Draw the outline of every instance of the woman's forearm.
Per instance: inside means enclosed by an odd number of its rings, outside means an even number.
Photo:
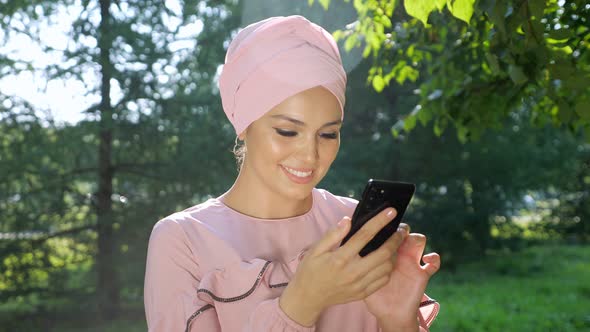
[[[313,326],[318,319],[322,311],[322,309],[312,304],[294,285],[294,283],[290,283],[284,291],[279,300],[279,306],[286,315],[294,321],[304,326]]]

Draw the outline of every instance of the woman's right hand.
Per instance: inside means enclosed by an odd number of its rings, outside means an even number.
[[[369,221],[347,241],[345,245],[339,247],[340,243],[347,234],[351,226],[351,219],[346,217],[339,222],[337,227],[331,230],[308,251],[299,265],[293,278],[280,297],[279,304],[284,313],[298,323],[305,326],[313,326],[323,310],[329,306],[361,300],[387,284],[393,268],[393,256],[402,242],[407,232],[401,228],[378,249],[363,258],[359,254],[360,250],[387,224],[396,216],[395,208],[387,208]]]

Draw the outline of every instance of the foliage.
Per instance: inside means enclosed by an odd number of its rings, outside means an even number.
[[[39,69],[11,54],[2,54],[0,71],[7,76],[27,70],[35,71],[50,81],[77,80],[86,87],[89,99],[100,101],[83,111],[87,118],[74,125],[55,124],[49,115],[40,115],[39,110],[10,96],[3,97],[0,104],[4,108],[0,114],[1,183],[0,202],[1,232],[9,232],[18,237],[0,242],[0,287],[3,301],[28,299],[27,294],[43,294],[44,298],[75,297],[72,293],[99,296],[109,292],[111,307],[116,308],[119,294],[127,301],[136,301],[141,298],[146,246],[151,227],[158,219],[226,188],[235,169],[230,151],[232,131],[224,120],[213,79],[224,54],[223,40],[227,40],[238,23],[239,15],[227,15],[240,9],[234,1],[216,2],[183,1],[178,9],[161,1],[131,1],[127,2],[89,1],[77,2],[56,0],[52,1],[15,1],[0,8],[3,35],[28,38],[45,53],[54,55],[61,60]],[[77,13],[69,33],[68,47],[62,49],[41,38],[42,27],[64,17],[64,12]],[[82,269],[86,275],[81,283],[68,279],[70,269]],[[35,230],[34,236],[23,239],[16,232]]]
[[[424,125],[432,120],[434,132],[439,135],[450,125],[454,126],[461,141],[480,137],[486,128],[499,128],[511,112],[524,108],[532,109],[532,122],[540,126],[551,124],[576,132],[584,131],[590,138],[590,29],[590,8],[585,1],[531,1],[483,0],[476,3],[472,0],[438,1],[404,1],[404,11],[395,0],[355,0],[354,5],[358,13],[358,20],[345,29],[333,33],[336,38],[345,40],[346,50],[364,45],[364,56],[372,55],[374,63],[369,72],[368,80],[378,92],[391,83],[419,82],[416,92],[420,98],[413,111],[400,120],[393,129],[394,133],[412,130],[418,121]],[[331,1],[323,1],[326,8]]]
[[[432,328],[438,331],[542,331],[550,330],[567,331],[590,331],[590,318],[585,310],[590,304],[590,290],[584,277],[590,273],[590,266],[586,263],[590,257],[590,246],[545,246],[529,248],[519,253],[499,252],[484,258],[479,262],[465,265],[453,272],[442,272],[435,276],[429,285],[427,292],[441,303],[441,311]]]
[[[583,161],[587,156],[582,139],[550,127],[542,129],[532,128],[524,113],[522,118],[509,121],[503,130],[484,134],[478,142],[461,143],[452,135],[444,134],[438,139],[428,127],[414,130],[407,138],[409,142],[402,154],[402,167],[405,175],[420,184],[415,205],[415,212],[412,217],[419,228],[430,235],[432,247],[446,256],[446,261],[452,264],[484,254],[487,249],[505,245],[504,241],[496,240],[491,232],[493,226],[508,230],[511,223],[529,207],[523,198],[528,192],[538,193],[540,202],[542,196],[556,186],[567,183],[575,183],[564,164],[583,169]],[[578,213],[576,218],[587,221],[588,214]],[[567,196],[570,192],[564,189],[559,191],[560,196]],[[421,146],[430,148],[415,152]],[[551,211],[562,210],[552,206]]]
[[[542,128],[532,126],[530,122],[531,113],[525,110],[513,114],[505,121],[502,129],[484,133],[478,141],[460,142],[455,135],[445,132],[439,137],[434,134],[432,125],[416,128],[409,133],[402,133],[395,138],[390,135],[390,127],[393,119],[407,111],[419,97],[411,94],[413,87],[408,84],[377,93],[364,87],[363,78],[369,65],[366,60],[349,75],[350,89],[342,134],[343,140],[338,158],[323,184],[334,192],[359,197],[367,178],[381,178],[414,182],[419,186],[406,217],[413,229],[428,236],[431,249],[441,253],[448,268],[479,257],[492,248],[507,247],[515,248],[525,245],[521,238],[526,235],[513,223],[523,215],[530,213],[532,218],[565,212],[566,197],[580,197],[589,190],[578,180],[590,175],[588,164],[588,145],[581,137],[549,126]],[[544,211],[537,210],[523,199],[527,195],[534,196],[539,205],[549,196],[559,199],[562,205],[549,207]],[[574,224],[581,227],[590,216],[583,212],[584,203],[576,199],[577,213],[561,217],[562,222],[580,221]],[[579,234],[583,239],[589,232],[580,230]],[[499,229],[503,232],[499,236],[491,231]],[[559,227],[556,234],[564,234],[565,230]]]
[[[109,171],[113,187],[108,222],[114,234],[107,243],[112,251],[112,281],[117,280],[126,312],[140,312],[146,247],[151,227],[160,218],[229,189],[236,173],[230,149],[234,135],[221,110],[215,79],[219,64],[223,62],[224,44],[240,23],[241,4],[234,1],[184,1],[180,12],[159,1],[112,2],[108,44],[99,47],[98,2],[46,1],[11,1],[0,9],[3,35],[26,34],[46,52],[59,55],[59,61],[39,70],[24,60],[0,53],[0,74],[10,75],[37,69],[49,80],[74,79],[86,84],[88,95],[96,101],[105,96],[102,86],[111,86],[109,107],[97,103],[86,109],[86,119],[73,125],[55,123],[48,114],[13,96],[0,97],[0,233],[20,234],[21,238],[0,240],[0,302],[8,303],[1,326],[19,331],[9,310],[24,309],[23,317],[42,317],[19,329],[53,324],[61,318],[75,322],[63,328],[78,329],[73,316],[85,320],[96,313],[98,238],[99,149],[106,128],[111,136]],[[420,19],[408,17],[394,2],[354,1],[356,8],[389,4],[379,17],[377,7],[365,10],[367,21],[361,20],[336,34],[348,48],[365,43],[366,60],[350,74],[342,146],[337,160],[322,185],[336,194],[357,196],[369,177],[414,181],[419,188],[407,217],[414,230],[426,233],[432,248],[443,255],[445,269],[459,268],[467,259],[479,259],[494,249],[521,246],[520,238],[562,237],[570,241],[573,234],[588,240],[588,181],[590,177],[589,148],[575,128],[582,127],[575,112],[570,120],[573,134],[544,125],[563,116],[563,111],[544,117],[539,99],[552,98],[542,80],[529,79],[517,86],[506,69],[520,39],[508,33],[521,10],[505,16],[507,45],[504,54],[486,40],[496,35],[489,22],[485,24],[480,2],[473,6],[469,1],[435,2],[436,10],[427,8],[430,2],[417,1],[405,9]],[[64,8],[81,11],[71,30],[71,47],[61,50],[39,38],[40,21],[51,20]],[[587,64],[586,42],[579,42],[580,53],[571,62],[581,74]],[[529,213],[545,221],[523,229],[511,221]],[[494,76],[487,71],[488,53],[497,56],[499,70]],[[455,124],[460,136],[444,131],[445,122]],[[565,98],[579,98],[557,86],[554,92]],[[356,33],[371,18],[374,31],[367,29],[364,35]],[[533,197],[538,206],[534,209],[523,200],[524,194]],[[105,68],[110,76],[109,84],[98,84]],[[133,329],[124,321],[105,329]],[[400,119],[397,137],[391,135],[392,124]],[[109,62],[100,57],[101,49],[109,50]],[[494,132],[482,131],[488,124],[500,128]],[[365,86],[367,71],[371,73],[371,87]],[[543,15],[558,15],[546,6]],[[519,65],[533,60],[520,56]],[[382,33],[391,35],[377,44]],[[397,67],[376,67],[384,62]],[[323,0],[319,3],[327,8],[331,1]],[[505,85],[489,87],[504,79]],[[498,9],[509,3],[497,1]],[[473,122],[460,122],[469,115]],[[462,108],[475,104],[468,113]],[[466,140],[477,135],[478,141]]]
[[[89,156],[83,145],[78,147],[74,132],[61,130],[50,123],[43,124],[26,102],[15,99],[8,102],[4,100],[0,105],[8,105],[11,109],[0,109],[0,216],[2,220],[0,232],[25,237],[20,241],[5,239],[0,242],[1,273],[0,278],[0,301],[5,301],[16,296],[25,296],[35,293],[46,298],[69,292],[65,284],[68,280],[67,269],[73,265],[89,264],[91,248],[86,243],[91,242],[91,237],[87,231],[94,225],[86,192],[91,169],[85,169],[81,165]],[[54,238],[54,234],[66,234],[73,230],[80,233],[76,241]],[[77,286],[82,289],[88,284],[83,284]]]

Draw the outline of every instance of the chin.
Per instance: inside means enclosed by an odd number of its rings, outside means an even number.
[[[286,190],[280,190],[279,192],[290,199],[295,200],[304,200],[308,198],[312,193],[312,191],[315,186],[315,184],[298,185],[299,184],[291,184],[291,186]]]
[[[309,188],[305,188],[307,189],[297,191],[293,196],[296,196],[293,198],[300,200],[304,200],[308,198],[312,193],[313,186]]]

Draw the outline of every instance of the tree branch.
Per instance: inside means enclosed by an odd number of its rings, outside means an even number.
[[[37,245],[46,241],[53,238],[60,237],[67,235],[75,234],[88,230],[95,229],[97,225],[84,225],[86,226],[75,227],[68,229],[51,233],[42,237],[30,240],[33,245]]]

